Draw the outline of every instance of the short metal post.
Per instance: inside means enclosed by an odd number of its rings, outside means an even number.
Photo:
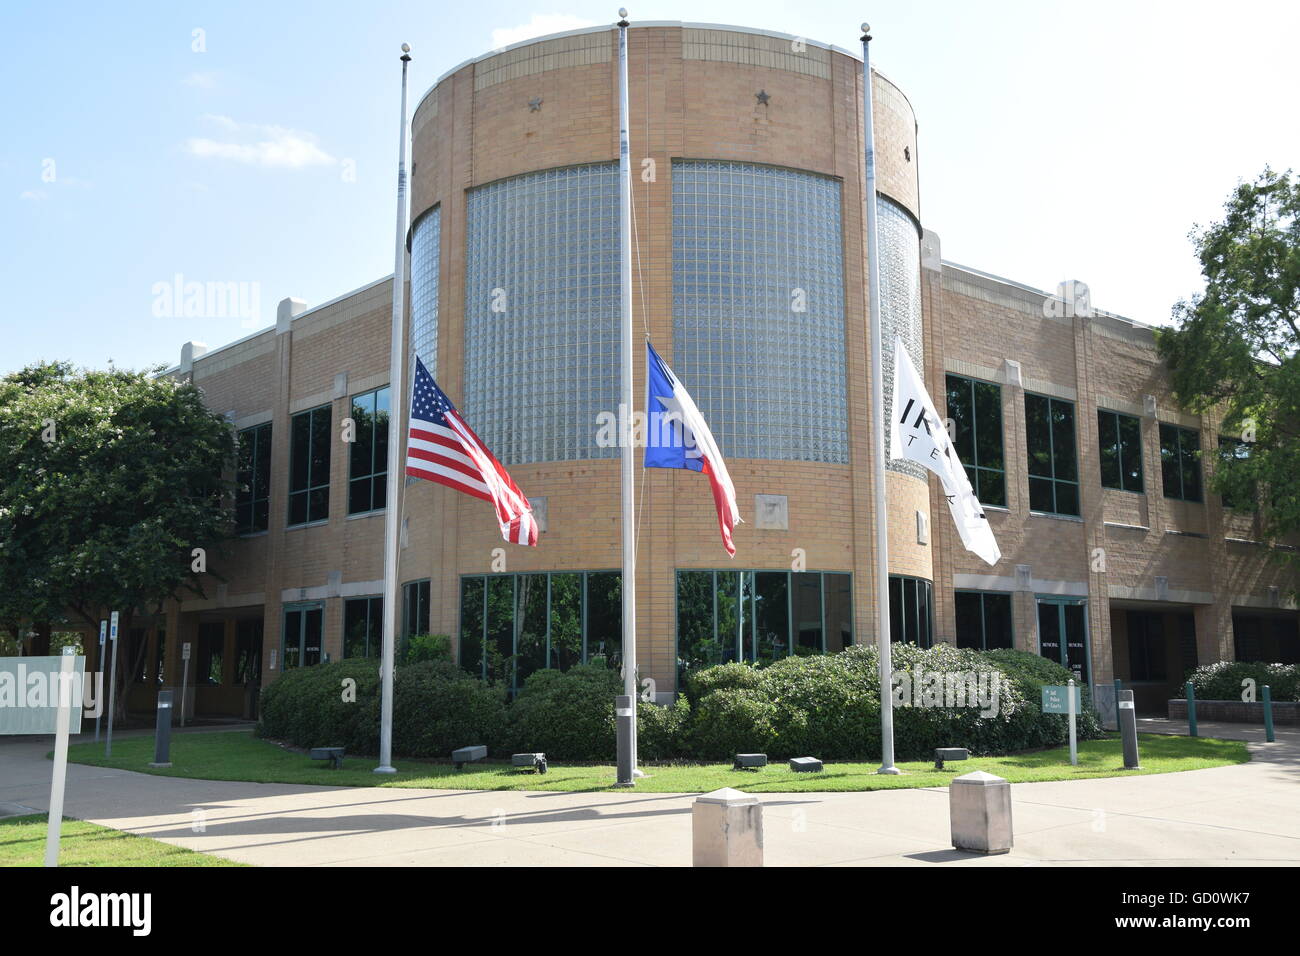
[[[1197,737],[1198,733],[1196,713],[1196,702],[1195,697],[1194,686],[1191,681],[1185,683],[1185,692],[1187,704],[1187,715],[1189,731],[1189,736],[1193,737]]]
[[[616,787],[631,787],[635,785],[634,766],[634,759],[632,751],[633,723],[632,698],[627,695],[616,695],[615,701],[617,761],[617,776]]]
[[[1270,743],[1275,742],[1275,736],[1272,710],[1271,691],[1269,685],[1262,685],[1262,696],[1266,742]]]
[[[172,766],[169,756],[170,737],[173,705],[173,690],[161,690],[158,694],[155,748],[154,761],[148,765],[157,768],[168,768]]]
[[[1122,738],[1124,762],[1124,769],[1140,769],[1137,734],[1136,717],[1133,691],[1121,691],[1117,706],[1118,722]]]

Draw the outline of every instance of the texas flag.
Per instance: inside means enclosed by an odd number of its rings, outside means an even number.
[[[734,557],[735,549],[732,539],[732,528],[740,522],[734,487],[719,449],[698,407],[671,369],[664,363],[651,344],[647,341],[647,437],[644,467],[677,468],[703,472],[710,480],[723,543],[729,554]]]

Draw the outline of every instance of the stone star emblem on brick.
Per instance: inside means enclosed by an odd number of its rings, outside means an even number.
[[[764,90],[760,90],[756,95],[756,99],[760,105],[767,106],[771,97]]]
[[[532,112],[537,112],[541,110],[543,99],[540,97],[533,97],[528,103],[529,110]]]

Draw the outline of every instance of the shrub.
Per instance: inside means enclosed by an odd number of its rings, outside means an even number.
[[[1240,701],[1243,690],[1242,681],[1248,678],[1254,679],[1256,686],[1256,700],[1262,699],[1261,687],[1266,684],[1270,686],[1270,695],[1273,700],[1292,701],[1300,700],[1300,665],[1256,662],[1217,662],[1199,667],[1188,676],[1198,699]],[[1185,697],[1185,688],[1179,688],[1178,697]]]
[[[777,759],[809,754],[827,759],[878,759],[881,753],[878,654],[873,645],[858,645],[834,655],[785,658],[761,670],[733,664],[703,670],[692,676],[692,693],[697,695],[688,740],[693,753],[705,759],[725,759],[740,751],[761,751]],[[963,746],[983,755],[1059,744],[1067,738],[1066,717],[1040,714],[1038,687],[1047,682],[1064,683],[1070,672],[1035,655],[1014,651],[1000,659],[942,643],[926,650],[906,643],[891,647],[891,667],[901,679],[892,687],[896,759],[925,759],[939,746]],[[1086,711],[1079,716],[1080,738],[1101,735],[1095,716]],[[980,705],[979,696],[997,688],[996,707]],[[969,692],[977,706],[957,706],[961,698]]]
[[[260,692],[258,736],[285,741],[300,747],[343,746],[350,753],[374,754],[377,750],[378,732],[377,716],[372,720],[370,703],[379,697],[379,676],[377,662],[369,660],[352,659],[287,670]],[[346,702],[344,681],[355,680],[355,699]]]
[[[393,752],[404,756],[447,758],[455,748],[483,743],[492,752],[501,752],[506,739],[507,714],[505,692],[461,671],[448,661],[425,661],[395,669],[393,703]],[[378,728],[380,701],[377,694],[372,705],[374,727]]]
[[[683,756],[686,745],[686,738],[690,723],[691,710],[688,698],[680,695],[672,705],[664,706],[639,701],[637,708],[637,721],[638,733],[637,748],[639,760],[647,761],[671,759]]]
[[[380,728],[380,687],[378,663],[372,660],[353,659],[288,670],[261,692],[258,735],[303,747],[342,746],[351,754],[377,754]],[[397,667],[394,672],[393,719],[393,753],[400,756],[447,757],[453,748],[480,742],[499,752],[505,738],[505,694],[464,673],[449,661],[431,661]],[[344,680],[356,680],[354,701],[344,701]]]
[[[452,661],[451,636],[446,634],[417,634],[410,637],[405,644],[402,660],[403,664],[412,664],[430,661]]]
[[[544,751],[549,759],[580,761],[607,761],[614,758],[616,745],[613,698],[622,692],[622,682],[617,672],[599,665],[587,664],[575,666],[564,672],[551,669],[538,670],[527,678],[509,712],[509,737],[517,751]]]
[[[982,654],[1016,684],[1026,701],[1028,719],[1017,729],[1016,738],[1021,743],[1018,749],[1058,746],[1068,742],[1068,715],[1046,714],[1041,713],[1042,687],[1046,685],[1064,685],[1075,676],[1071,670],[1036,653],[1011,649],[996,649]],[[1093,708],[1088,684],[1082,684],[1080,692],[1082,708],[1076,719],[1078,739],[1094,739],[1103,736],[1103,730],[1096,712]]]

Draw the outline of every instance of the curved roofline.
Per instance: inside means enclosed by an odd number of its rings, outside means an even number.
[[[798,39],[822,49],[841,54],[860,61],[861,57],[849,50],[807,38],[778,31],[727,24],[674,20],[631,22],[629,29],[641,28],[668,27],[722,30],[792,40]],[[420,110],[431,93],[448,78],[466,67],[493,56],[533,44],[566,37],[605,32],[616,29],[616,24],[612,23],[608,25],[588,27],[548,34],[498,48],[465,60],[441,75],[420,98],[412,113],[412,117]],[[888,82],[912,105],[905,92],[882,72],[874,67],[872,72]]]

